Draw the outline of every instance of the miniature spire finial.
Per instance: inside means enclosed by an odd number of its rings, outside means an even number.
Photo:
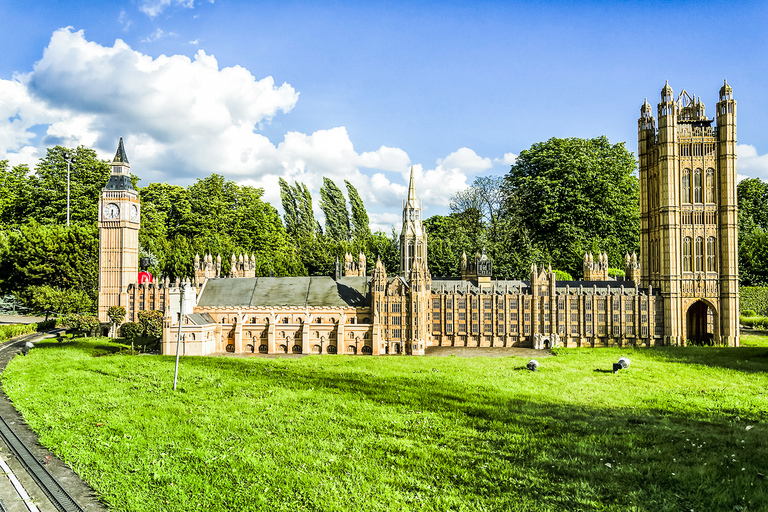
[[[412,202],[411,201],[415,202],[417,200],[416,196],[414,178],[414,168],[415,167],[411,166],[410,171],[410,178],[408,196],[408,202]]]
[[[118,147],[114,158],[113,163],[129,164],[125,150],[122,137],[120,137]]]

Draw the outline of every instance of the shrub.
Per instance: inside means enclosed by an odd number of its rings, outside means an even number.
[[[745,317],[752,317],[757,316],[756,312],[754,310],[750,310],[748,309],[741,312],[741,315]]]
[[[60,325],[74,331],[77,331],[83,334],[91,334],[99,327],[99,321],[95,316],[73,313],[66,315],[60,319],[61,321]]]
[[[572,276],[568,272],[559,270],[552,270],[555,275],[557,281],[572,281],[574,280]]]
[[[607,273],[609,277],[625,277],[625,273],[624,270],[613,268],[608,268]]]
[[[768,287],[740,287],[740,307],[745,310],[750,310],[754,311],[759,315],[768,315]]]
[[[768,316],[751,316],[753,317],[740,316],[740,323],[746,327],[749,327],[755,329],[764,329],[768,330]]]
[[[120,337],[130,340],[142,336],[144,327],[140,323],[136,322],[127,322],[121,325],[119,332]]]
[[[120,324],[125,318],[126,314],[126,309],[122,306],[112,306],[107,310],[107,315],[110,320],[111,324],[116,325]]]
[[[40,331],[45,331],[54,328],[58,322],[58,319],[50,319],[48,320],[42,321],[37,323],[37,330]]]
[[[0,325],[0,341],[4,341],[20,335],[27,334],[35,332],[37,328],[37,324],[33,323],[29,324],[22,324]]]
[[[138,318],[143,330],[143,335],[149,337],[154,337],[158,338],[162,337],[163,315],[159,310],[151,310],[149,311],[140,311],[138,314]]]

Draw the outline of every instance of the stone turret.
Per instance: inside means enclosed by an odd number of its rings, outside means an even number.
[[[637,256],[634,251],[631,256],[627,252],[625,255],[625,280],[633,282],[637,286],[639,285],[641,277],[640,266]]]
[[[604,281],[609,280],[608,273],[608,256],[606,252],[598,253],[596,261],[590,251],[584,254],[583,265],[583,279],[589,281]]]

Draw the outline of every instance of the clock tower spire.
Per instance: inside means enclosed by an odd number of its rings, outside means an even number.
[[[138,194],[131,181],[130,166],[125,150],[122,137],[120,139],[116,153],[111,165],[111,175],[101,194],[99,202],[99,273],[98,314],[100,322],[108,322],[107,311],[112,306],[122,306],[128,309],[128,286],[137,284],[138,272],[138,235],[140,224],[140,205]],[[135,320],[127,317],[128,322]]]

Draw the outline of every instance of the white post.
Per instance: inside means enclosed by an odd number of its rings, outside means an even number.
[[[184,304],[185,283],[181,281],[180,286],[180,301],[179,320],[179,324],[177,338],[177,345],[175,367],[174,379],[173,386],[173,390],[176,390],[177,386],[177,382],[179,363],[180,352],[181,336],[181,329],[183,316]]]

